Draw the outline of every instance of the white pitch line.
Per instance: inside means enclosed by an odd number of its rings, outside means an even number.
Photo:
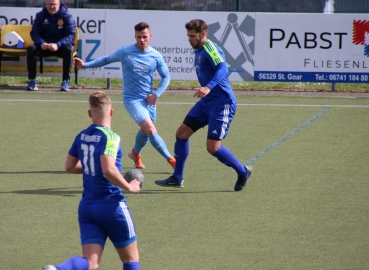
[[[267,106],[280,107],[339,107],[356,108],[369,108],[369,105],[327,105],[321,104],[323,105],[305,104],[236,104],[239,106],[264,106],[269,107]]]
[[[336,107],[363,108],[369,108],[369,105],[328,105],[324,104],[320,105],[308,104],[241,104],[237,103],[237,106],[256,106],[275,107]],[[169,104],[174,105],[172,104],[181,105],[190,105],[195,103],[188,103],[162,102],[158,102],[158,104]]]
[[[239,104],[239,103],[236,105],[241,106],[245,106],[278,107],[333,107],[354,108],[369,108],[369,105],[330,105],[324,104],[320,105],[312,104]],[[0,102],[40,102],[61,103],[88,103],[88,101],[76,100],[41,100],[33,99],[35,100],[19,99],[0,99]],[[158,104],[173,105],[192,105],[195,103],[187,102],[158,102]],[[117,104],[122,104],[122,101],[112,101],[112,103]]]
[[[72,103],[88,103],[88,101],[69,100],[34,100],[16,99],[0,99],[0,102],[4,102],[8,101],[15,102],[45,102],[56,103],[60,102],[65,103],[69,102]],[[117,101],[116,103],[118,103]]]

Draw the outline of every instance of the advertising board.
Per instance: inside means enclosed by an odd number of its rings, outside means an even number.
[[[369,83],[369,21],[367,16],[363,14],[266,14],[256,13],[256,28],[255,71],[255,81],[313,82],[330,82]]]

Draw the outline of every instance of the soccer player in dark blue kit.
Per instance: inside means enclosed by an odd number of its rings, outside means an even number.
[[[224,53],[220,47],[207,38],[208,26],[203,20],[195,19],[185,24],[187,31],[188,40],[195,51],[194,59],[197,76],[201,87],[197,88],[194,97],[201,98],[190,110],[182,123],[176,132],[176,140],[174,148],[176,163],[173,175],[164,180],[156,180],[155,184],[166,187],[184,187],[184,182],[183,177],[185,165],[189,152],[189,138],[199,129],[208,125],[207,145],[207,151],[225,165],[233,168],[236,172],[238,176],[234,189],[235,191],[239,191],[243,189],[252,172],[252,167],[241,164],[231,151],[220,143],[226,137],[232,120],[236,111],[237,102],[228,78],[228,70]]]
[[[83,257],[75,256],[56,266],[52,265],[45,266],[43,270],[85,270],[98,269],[106,240],[109,237],[116,249],[123,264],[123,270],[136,270],[140,269],[135,227],[126,203],[126,199],[121,190],[121,188],[131,193],[138,193],[140,189],[140,183],[137,179],[128,183],[122,175],[122,153],[120,137],[110,129],[113,112],[110,98],[103,92],[95,92],[89,96],[90,108],[87,112],[92,119],[92,124],[77,135],[69,151],[66,161],[65,168],[66,172],[71,173],[83,174],[83,193],[78,210],[78,217]]]

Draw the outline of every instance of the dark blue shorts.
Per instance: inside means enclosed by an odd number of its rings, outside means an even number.
[[[107,237],[111,240],[115,248],[124,248],[136,240],[136,236],[135,227],[128,207],[123,201],[117,202],[108,202],[110,203],[98,202],[88,203],[81,201],[79,205],[78,213],[78,217],[80,228],[81,246],[88,244],[98,244],[104,247]]]
[[[201,123],[202,127],[208,126],[208,137],[210,137],[221,140],[227,136],[230,125],[236,111],[236,104],[229,99],[219,103],[219,99],[206,101],[200,99],[190,110],[187,115],[195,118]]]

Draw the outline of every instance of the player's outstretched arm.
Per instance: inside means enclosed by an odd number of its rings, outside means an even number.
[[[67,173],[82,174],[82,165],[79,159],[75,157],[68,154],[65,165],[65,170]]]
[[[74,58],[73,59],[73,64],[78,68],[84,68],[84,61],[76,57]]]
[[[89,62],[83,63],[83,68],[96,68],[108,65],[109,64],[116,62],[121,62],[123,53],[125,53],[123,51],[124,47],[122,47],[115,52],[109,55],[100,57],[93,60]]]
[[[104,155],[100,156],[100,161],[102,169],[103,172],[107,179],[113,184],[121,188],[122,189],[131,193],[139,193],[140,189],[140,182],[137,180],[132,181],[129,183],[126,181],[115,165],[115,161],[116,161],[114,157],[107,155]]]

